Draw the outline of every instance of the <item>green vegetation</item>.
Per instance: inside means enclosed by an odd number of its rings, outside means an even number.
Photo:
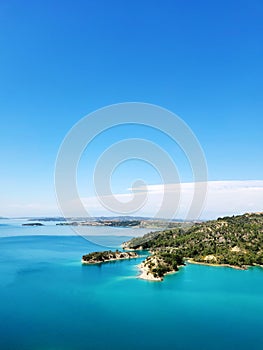
[[[263,266],[263,213],[255,213],[236,216],[219,218],[216,220],[200,223],[196,223],[191,226],[168,229],[164,231],[152,232],[140,238],[135,238],[124,244],[124,248],[150,250],[153,254],[148,261],[145,261],[150,271],[155,276],[161,277],[167,272],[176,270],[178,265],[182,265],[183,259],[191,259],[196,262],[212,264],[226,264],[239,267],[244,268],[248,265],[252,266],[258,264]],[[155,257],[156,264],[153,263]]]
[[[136,220],[110,220],[108,221],[98,221],[98,223],[104,225],[104,226],[119,227],[128,227],[139,226],[141,222],[142,221]]]
[[[148,271],[148,273],[151,273],[154,277],[155,278],[162,278],[166,273],[174,271],[178,271],[178,266],[183,265],[184,265],[184,260],[182,254],[181,256],[178,252],[166,251],[168,250],[164,251],[161,251],[155,252],[144,261],[144,267],[146,267]]]
[[[117,250],[114,252],[110,250],[109,251],[95,252],[90,253],[82,256],[82,263],[87,264],[101,263],[109,261],[116,260],[126,259],[138,257],[138,254],[134,252],[119,252],[121,251]]]

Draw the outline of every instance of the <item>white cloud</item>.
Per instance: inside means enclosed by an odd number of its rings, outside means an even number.
[[[220,216],[240,214],[247,212],[254,212],[263,211],[263,180],[252,181],[209,181],[207,184],[207,196],[200,218],[215,218]],[[194,183],[182,183],[180,184],[171,184],[167,185],[159,184],[147,186],[147,192],[148,198],[144,206],[140,209],[131,215],[155,216],[161,205],[165,191],[171,195],[170,200],[167,207],[172,205],[180,193],[180,201],[177,212],[176,217],[184,219],[192,201],[194,188]],[[98,215],[99,212],[104,215],[111,215],[112,213],[104,208],[96,197],[82,199],[84,204],[92,215]],[[133,198],[133,193],[115,194],[114,198],[123,202],[127,202]],[[137,188],[137,195],[142,195],[146,190],[141,188]],[[108,200],[110,196],[105,196]]]
[[[247,212],[254,212],[263,211],[263,180],[252,181],[209,181],[207,184],[207,195],[204,207],[200,217],[204,219],[215,218],[222,216],[240,214]],[[129,213],[132,215],[147,216],[156,216],[161,207],[163,202],[164,194],[168,195],[168,200],[161,213],[161,217],[166,217],[170,218],[169,211],[174,210],[176,199],[178,199],[180,193],[180,200],[177,212],[175,217],[184,219],[191,203],[193,197],[194,183],[182,183],[180,184],[171,184],[167,185],[159,184],[147,186],[147,190],[144,188],[138,188],[134,190],[137,197],[137,203],[144,199],[145,192],[147,192],[147,199],[137,211]],[[42,201],[37,202],[25,203],[2,203],[2,209],[0,206],[0,214],[4,216],[43,216],[60,215],[58,208],[54,202]],[[91,216],[108,215],[115,215],[117,214],[105,208],[101,203],[97,197],[80,198]],[[133,194],[129,188],[127,193],[101,197],[101,200],[107,200],[107,203],[111,203],[112,199],[116,199],[122,203],[125,208],[125,204],[133,199]],[[74,202],[72,206],[74,209]]]
[[[209,182],[207,201],[202,217],[216,217],[220,216],[227,215],[241,214],[247,212],[254,212],[263,211],[263,181],[220,181],[216,182]]]

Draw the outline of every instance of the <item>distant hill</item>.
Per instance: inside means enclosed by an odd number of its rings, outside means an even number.
[[[67,220],[63,217],[34,217],[32,218],[28,218],[28,221],[39,221],[48,222],[59,221],[63,221],[63,222]]]
[[[96,221],[102,222],[109,221],[117,221],[121,222],[126,221],[144,221],[159,222],[163,222],[165,223],[169,222],[180,223],[185,222],[181,219],[176,219],[172,220],[159,218],[146,217],[138,216],[100,216],[96,217],[66,217],[68,218],[62,217],[29,217],[23,218],[32,221],[62,221],[60,222],[67,221],[77,221],[75,222]]]

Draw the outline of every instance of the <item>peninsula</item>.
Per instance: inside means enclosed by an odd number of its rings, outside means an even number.
[[[157,230],[168,228],[178,228],[190,226],[193,222],[184,222],[179,220],[177,221],[170,221],[163,219],[154,219],[138,217],[131,217],[128,216],[124,217],[119,217],[105,218],[103,217],[86,219],[84,218],[74,218],[73,220],[69,218],[63,222],[56,223],[57,226],[102,226],[113,227],[134,228],[138,228],[159,229]]]
[[[142,272],[139,277],[146,279],[160,281],[168,273],[176,272],[179,266],[183,265],[185,262],[205,264],[220,266],[227,266],[241,269],[245,269],[249,266],[263,265],[263,213],[247,213],[247,214],[229,217],[218,218],[218,219],[200,223],[195,223],[191,227],[167,229],[167,230],[149,233],[141,237],[134,238],[127,242],[123,243],[123,249],[145,250],[149,250],[151,254],[148,258],[139,265]]]
[[[114,252],[110,250],[109,251],[95,252],[84,255],[83,254],[82,260],[82,264],[98,264],[111,261],[122,260],[126,259],[137,258],[138,254],[137,253],[133,251],[129,252],[122,252],[117,250]]]
[[[151,254],[138,266],[141,271],[139,278],[155,281],[162,281],[166,274],[177,272],[180,266],[184,266],[186,262],[190,263],[203,264],[214,266],[226,266],[241,269],[245,269],[249,266],[263,266],[263,213],[245,213],[247,214],[235,216],[219,218],[211,221],[182,225],[164,230],[151,232],[141,237],[137,237],[123,243],[122,248],[130,251],[117,252],[108,251],[92,253],[82,256],[82,264],[94,264],[117,260],[135,258],[139,257],[135,250],[147,250]]]

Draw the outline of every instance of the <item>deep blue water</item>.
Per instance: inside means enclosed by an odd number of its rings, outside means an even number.
[[[233,349],[263,349],[263,268],[253,268],[246,271],[235,270],[230,268],[187,265],[176,274],[167,276],[163,282],[148,282],[136,278],[138,271],[136,266],[143,258],[108,263],[103,265],[82,266],[80,260],[82,255],[93,250],[102,250],[106,248],[91,242],[77,236],[63,236],[61,227],[51,228],[60,232],[59,236],[11,236],[10,226],[8,237],[0,237],[0,349],[57,349],[77,350],[82,349],[132,349],[136,348],[151,349],[200,350]],[[113,243],[117,246],[126,238],[101,236],[100,243]],[[43,228],[34,227],[34,232],[42,232]],[[3,226],[0,230],[3,236],[7,228]],[[31,233],[32,228],[26,228],[25,232]]]

